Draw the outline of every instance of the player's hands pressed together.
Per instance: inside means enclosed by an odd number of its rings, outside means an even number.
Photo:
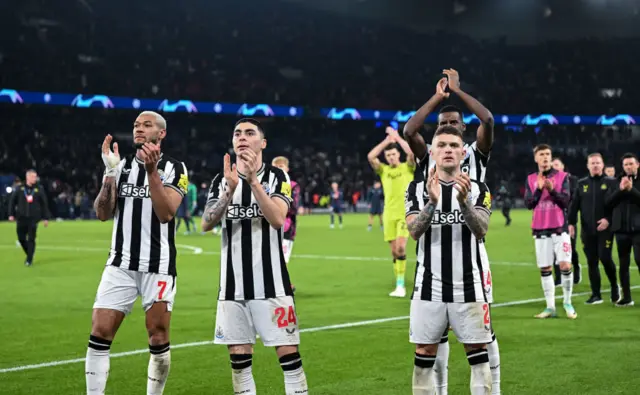
[[[448,81],[448,85],[449,89],[453,92],[456,92],[460,90],[460,87],[459,74],[456,70],[452,69],[444,69],[443,72],[447,77]]]
[[[159,162],[161,153],[159,145],[152,143],[146,142],[140,149],[140,157],[143,161],[147,173],[152,173],[157,170],[157,163]]]
[[[546,179],[544,183],[544,188],[546,188],[550,193],[553,189],[553,185],[552,182],[548,179]]]
[[[387,135],[387,140],[389,140],[392,142],[398,142],[400,138],[399,134],[397,130],[390,126],[387,126],[385,131]]]
[[[236,164],[231,164],[230,154],[225,154],[223,162],[224,176],[226,182],[229,189],[233,192],[239,183],[239,179]]]
[[[598,224],[597,231],[603,231],[607,229],[609,225],[609,221],[605,218],[603,218],[597,221]]]
[[[450,93],[446,91],[448,85],[448,81],[446,77],[442,77],[438,82],[436,86],[436,95],[438,96],[442,99],[449,98],[450,94]]]
[[[257,181],[257,172],[259,168],[258,159],[256,153],[249,149],[245,149],[237,155],[245,167],[247,183],[251,184]]]
[[[628,177],[623,177],[620,183],[620,190],[625,191],[629,191],[631,190],[633,185],[631,181]]]
[[[102,151],[101,156],[104,164],[105,164],[107,176],[114,176],[117,169],[117,167],[120,162],[120,157],[119,153],[118,144],[116,143],[113,144],[113,151],[111,151],[111,143],[113,139],[111,135],[107,135],[104,140],[102,146]]]
[[[429,196],[429,201],[435,204],[439,201],[440,193],[440,187],[439,178],[435,167],[429,171],[429,177],[427,181],[427,189]]]
[[[463,203],[468,200],[471,187],[471,181],[468,175],[463,173],[461,173],[456,176],[454,187],[458,192],[457,198],[460,203]]]

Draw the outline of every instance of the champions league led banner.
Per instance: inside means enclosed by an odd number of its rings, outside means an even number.
[[[494,115],[494,122],[497,124],[508,125],[536,126],[549,125],[636,125],[636,120],[640,121],[640,115],[636,115],[620,114],[612,116],[602,115],[570,115],[538,114]],[[360,120],[393,121],[401,123],[407,122],[415,113],[415,111],[398,111],[370,110],[350,108],[323,108],[321,111],[322,116],[330,119],[339,120]],[[468,124],[478,124],[479,120],[474,114],[464,114],[464,122]],[[431,113],[425,122],[429,123],[437,123],[437,114]]]
[[[302,107],[251,103],[236,104],[232,103],[191,101],[187,99],[150,99],[92,94],[47,93],[42,92],[20,91],[12,89],[0,89],[0,103],[54,105],[84,108],[123,109],[136,110],[150,110],[168,113],[178,112],[220,114],[253,117],[303,117],[305,113]],[[515,126],[570,125],[634,125],[640,121],[640,115],[619,114],[615,115],[577,115],[531,114],[501,115],[494,115],[495,124]],[[320,117],[336,120],[392,121],[396,123],[405,123],[416,111],[398,111],[345,108],[322,108],[319,112]],[[464,114],[464,122],[469,124],[480,123],[474,114]],[[437,114],[430,114],[427,123],[436,123]]]
[[[263,117],[300,117],[304,114],[302,107],[296,107],[277,105],[245,103],[241,104],[214,102],[203,102],[187,100],[159,99],[143,99],[128,97],[84,94],[50,93],[23,91],[18,91],[11,89],[0,89],[0,103],[27,104],[57,105],[84,108],[124,109],[143,110],[150,110],[168,113],[171,112],[207,113],[231,115]]]

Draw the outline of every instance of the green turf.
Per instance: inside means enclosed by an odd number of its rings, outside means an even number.
[[[22,251],[15,247],[14,224],[0,223],[0,369],[24,365],[84,357],[90,327],[91,309],[110,241],[111,223],[87,222],[66,222],[38,228],[38,250],[33,268],[24,268]],[[639,308],[617,309],[607,302],[598,306],[584,306],[587,295],[573,298],[579,317],[575,322],[564,318],[541,321],[533,318],[545,305],[539,302],[493,309],[493,320],[501,351],[503,394],[639,394],[640,316]],[[302,217],[290,269],[297,288],[297,307],[301,329],[305,328],[408,315],[409,301],[388,298],[393,282],[389,252],[379,228],[367,233],[365,215],[346,215],[344,229],[329,230],[326,216]],[[410,394],[414,352],[408,341],[408,319],[365,326],[301,334],[301,351],[312,394]],[[196,255],[184,246],[179,249],[178,290],[171,331],[171,344],[212,340],[218,278],[219,238],[211,235],[179,236],[176,243],[204,248],[204,254]],[[530,213],[515,211],[513,226],[505,228],[500,214],[496,212],[487,240],[492,265],[496,303],[542,297],[529,229]],[[206,345],[172,350],[172,367],[165,394],[231,394],[230,369],[225,347]],[[83,362],[16,372],[0,373],[0,394],[84,394]],[[148,353],[112,359],[107,394],[140,394],[145,392]],[[282,374],[274,351],[257,345],[254,361],[254,374],[260,394],[284,394]],[[143,311],[139,303],[120,329],[112,348],[113,353],[147,348]],[[469,369],[461,346],[453,340],[449,376],[450,394],[468,394]],[[409,263],[414,261],[414,242],[409,242]],[[640,284],[637,270],[632,268],[632,284]],[[574,292],[588,292],[587,279]],[[341,259],[337,257],[356,257],[361,259]]]

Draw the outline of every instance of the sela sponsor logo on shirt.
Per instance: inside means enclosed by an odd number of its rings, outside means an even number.
[[[136,186],[132,184],[128,183],[121,184],[119,196],[121,197],[144,198],[150,198],[149,185],[141,186]]]
[[[243,206],[235,204],[230,205],[227,209],[226,219],[231,220],[240,220],[264,217],[264,214],[256,202],[250,206]]]
[[[458,210],[455,210],[451,212],[446,212],[444,213],[440,211],[435,211],[431,222],[433,226],[434,225],[446,225],[461,224],[465,222],[462,212]]]

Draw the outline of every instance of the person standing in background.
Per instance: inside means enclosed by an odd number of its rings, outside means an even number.
[[[29,267],[32,265],[36,244],[35,242],[38,223],[44,218],[43,225],[48,227],[48,219],[51,217],[48,205],[47,197],[42,187],[37,184],[38,175],[35,170],[31,169],[26,172],[25,184],[16,187],[10,199],[8,216],[10,221],[16,221],[18,240],[26,255],[25,266]]]
[[[190,223],[193,230],[193,232],[197,232],[197,228],[195,222],[194,217],[197,213],[198,205],[198,198],[197,187],[194,183],[190,182],[188,188],[186,197],[187,201],[187,210],[189,211],[189,215],[187,219],[186,218],[187,223]]]
[[[369,222],[368,227],[368,231],[372,231],[373,221],[375,216],[378,216],[380,224],[380,228],[383,229],[383,221],[382,217],[383,211],[383,194],[382,185],[380,181],[375,181],[372,188],[368,192],[368,200],[370,205]]]
[[[599,262],[602,262],[606,274],[611,285],[611,299],[614,304],[618,302],[620,297],[616,276],[616,270],[612,255],[613,234],[608,227],[611,220],[611,210],[605,206],[605,197],[609,189],[615,188],[615,180],[603,175],[604,162],[600,153],[593,153],[588,156],[587,165],[589,172],[589,176],[579,180],[570,204],[568,220],[570,237],[576,239],[576,227],[578,219],[578,212],[580,212],[581,228],[581,238],[588,265],[588,272],[592,294],[585,304],[591,305],[604,303],[601,296],[601,280]]]
[[[620,281],[623,291],[623,298],[615,305],[621,307],[627,307],[635,305],[631,296],[630,277],[629,273],[631,248],[634,250],[634,258],[640,270],[640,181],[638,177],[638,169],[639,165],[637,157],[630,152],[622,156],[623,173],[619,179],[619,184],[609,190],[606,200],[607,208],[613,210],[612,218],[611,231],[615,234],[620,267],[619,271]]]
[[[510,212],[512,207],[512,199],[511,194],[505,182],[503,182],[500,188],[497,193],[497,200],[501,201],[502,209],[502,213],[506,220],[505,226],[510,226],[511,222]]]
[[[343,206],[344,202],[344,194],[342,189],[339,189],[339,186],[337,182],[332,182],[331,186],[330,197],[330,206],[331,210],[330,219],[330,228],[334,230],[334,214],[338,215],[340,229],[342,229],[342,225],[343,221],[342,218],[342,214],[344,210]]]

